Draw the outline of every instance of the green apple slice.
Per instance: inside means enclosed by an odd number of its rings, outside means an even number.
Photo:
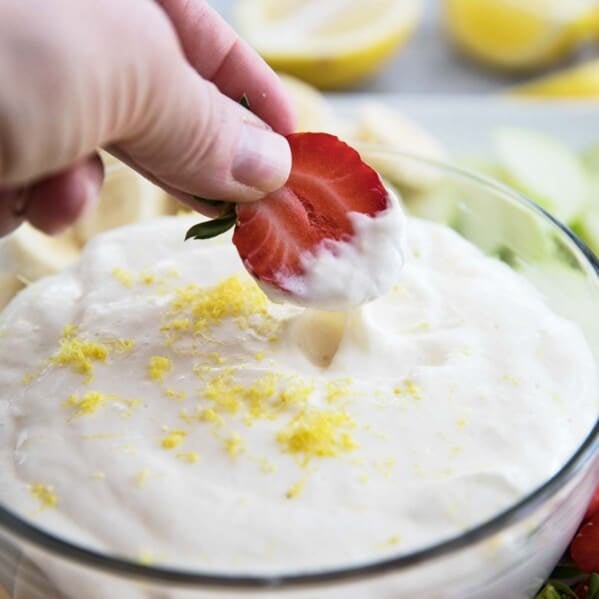
[[[507,182],[533,199],[559,220],[568,224],[576,220],[582,211],[587,199],[588,185],[585,170],[575,153],[555,139],[539,132],[509,127],[504,127],[495,132],[494,139],[498,160]]]

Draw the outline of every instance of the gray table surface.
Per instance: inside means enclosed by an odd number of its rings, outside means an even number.
[[[445,36],[439,18],[440,0],[425,0],[425,16],[417,32],[405,48],[397,54],[381,73],[351,91],[391,93],[392,92],[413,93],[483,93],[494,92],[519,82],[527,78],[497,73],[484,69],[461,56],[452,49]],[[588,58],[599,57],[599,45],[594,47],[586,47],[582,49],[559,66],[563,67]],[[225,16],[228,20],[232,20],[232,7],[234,0],[211,0],[211,4]]]

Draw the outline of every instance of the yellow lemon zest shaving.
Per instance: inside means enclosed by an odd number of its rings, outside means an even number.
[[[81,398],[75,394],[73,394],[63,403],[63,407],[71,407],[76,408],[75,416],[89,415],[94,413],[106,403],[106,397],[103,393],[96,391],[87,391]]]
[[[290,486],[286,492],[285,495],[287,499],[293,499],[299,496],[303,491],[305,487],[306,481],[304,478],[296,483]]]
[[[51,362],[59,366],[65,367],[69,367],[78,374],[87,375],[89,383],[93,375],[93,362],[100,362],[105,363],[109,354],[109,349],[105,344],[97,342],[83,340],[74,336],[74,329],[68,329],[67,335],[63,335],[60,340],[58,352],[50,358]]]
[[[173,364],[170,358],[162,356],[152,356],[149,361],[148,366],[148,374],[151,379],[157,381],[163,381],[166,375],[172,370]]]
[[[187,431],[177,429],[169,432],[169,434],[161,440],[161,444],[164,449],[169,450],[173,449],[179,446],[184,440],[187,435]]]
[[[224,445],[225,449],[233,459],[245,451],[245,443],[242,437],[238,433],[233,433],[230,437],[224,440]]]
[[[58,498],[54,490],[53,486],[41,483],[35,483],[28,486],[31,493],[40,503],[42,509],[49,508],[55,508],[58,504]]]
[[[112,270],[112,276],[119,282],[123,285],[127,287],[132,287],[134,283],[134,278],[131,272],[122,269],[117,267]]]
[[[182,453],[178,453],[177,452],[176,457],[181,460],[191,464],[196,463],[199,461],[199,454],[196,452],[184,452]]]
[[[356,427],[355,421],[343,410],[337,411],[303,411],[297,415],[281,430],[277,434],[276,439],[286,453],[304,455],[304,464],[314,457],[334,457],[343,452],[350,452],[359,446],[348,430]]]

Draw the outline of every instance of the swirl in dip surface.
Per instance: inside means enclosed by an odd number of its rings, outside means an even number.
[[[385,296],[351,313],[322,313],[270,302],[245,272],[230,241],[185,244],[181,241],[189,221],[173,217],[112,231],[91,241],[77,267],[29,286],[7,307],[0,320],[1,459],[0,484],[3,504],[45,529],[97,549],[143,561],[228,573],[275,573],[343,566],[410,551],[455,534],[503,510],[551,476],[576,449],[596,418],[599,393],[593,356],[576,326],[550,312],[534,289],[502,263],[486,257],[448,228],[409,218],[407,225],[407,263],[397,285]]]

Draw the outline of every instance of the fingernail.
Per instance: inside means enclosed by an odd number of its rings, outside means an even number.
[[[282,136],[270,130],[261,128],[248,123],[243,123],[232,167],[232,175],[238,182],[265,192],[271,192],[283,186],[289,175],[291,164],[291,153],[287,140]]]

